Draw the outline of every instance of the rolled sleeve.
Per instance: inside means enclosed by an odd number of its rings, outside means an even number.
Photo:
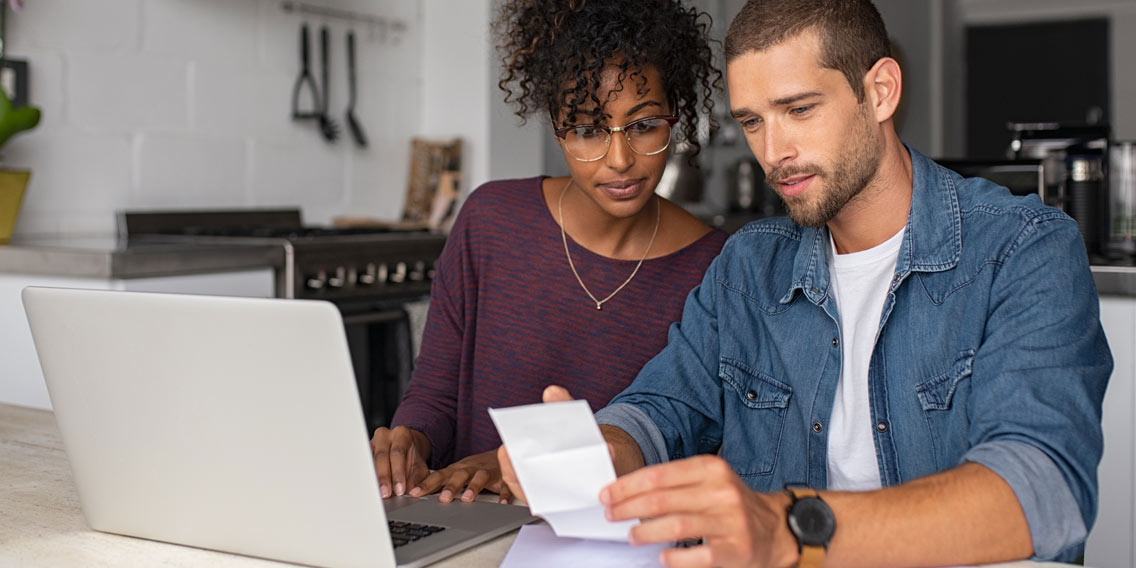
[[[630,404],[615,404],[599,410],[596,414],[597,423],[613,426],[619,428],[631,436],[638,445],[646,465],[653,465],[667,461],[667,447],[661,431],[645,412]]]
[[[1079,506],[1063,474],[1053,461],[1041,450],[1025,442],[1013,440],[1000,440],[981,444],[970,449],[963,457],[962,461],[982,464],[1000,476],[1013,490],[1024,513],[1030,530],[1035,559],[1067,561],[1074,559],[1081,552],[1087,531]]]

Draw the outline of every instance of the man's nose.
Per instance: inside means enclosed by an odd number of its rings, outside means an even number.
[[[775,169],[781,166],[787,160],[794,157],[794,147],[787,132],[779,126],[773,121],[769,121],[766,125],[763,143],[763,157],[765,162],[770,169]]]

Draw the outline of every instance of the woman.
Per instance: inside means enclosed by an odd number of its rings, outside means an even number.
[[[507,0],[495,25],[504,64],[500,85],[523,119],[535,115],[551,119],[571,176],[489,182],[473,192],[463,206],[438,263],[424,337],[413,378],[392,422],[394,428],[376,430],[372,443],[382,496],[441,492],[440,500],[472,500],[483,488],[499,493],[502,502],[512,501],[500,476],[494,449],[501,443],[485,409],[537,402],[546,384],[562,384],[597,410],[628,385],[644,363],[665,345],[669,323],[679,320],[686,295],[698,282],[727,237],[653,192],[663,176],[673,129],[697,150],[696,123],[700,110],[710,116],[712,88],[720,82],[706,38],[709,23],[676,0]]]

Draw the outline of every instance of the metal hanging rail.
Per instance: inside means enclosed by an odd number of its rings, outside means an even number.
[[[391,20],[385,17],[333,8],[308,4],[301,2],[285,1],[280,4],[283,11],[344,20],[352,22],[363,22],[386,30],[388,26],[391,31],[399,32],[405,31],[407,27],[405,23],[399,20]]]

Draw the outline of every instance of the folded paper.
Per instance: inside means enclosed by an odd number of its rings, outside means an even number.
[[[587,402],[580,400],[488,410],[508,453],[532,513],[545,519],[559,537],[627,541],[629,529],[638,521],[609,522],[604,516],[604,509],[598,498],[601,489],[614,481],[616,477],[607,446]]]

